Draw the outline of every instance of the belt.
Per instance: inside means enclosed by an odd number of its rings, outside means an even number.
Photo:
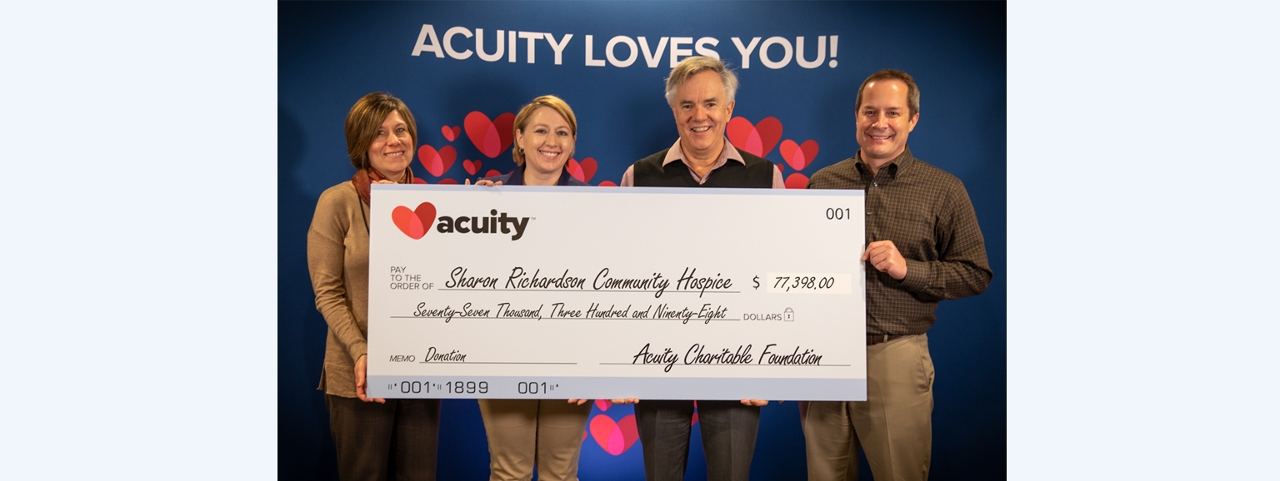
[[[907,334],[892,335],[886,334],[866,334],[867,339],[866,340],[868,346],[882,343],[897,339],[908,336]]]

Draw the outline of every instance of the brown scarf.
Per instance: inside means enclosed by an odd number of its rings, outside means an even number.
[[[386,179],[387,178],[375,169],[371,168],[358,170],[353,176],[351,181],[355,187],[361,199],[366,205],[370,205],[370,189],[372,183]],[[414,177],[411,167],[406,167],[405,173],[398,183],[405,184],[410,184],[414,183]]]

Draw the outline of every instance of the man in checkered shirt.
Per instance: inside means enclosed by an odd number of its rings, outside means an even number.
[[[810,481],[857,479],[859,447],[864,451],[876,480],[926,480],[930,466],[933,365],[929,354],[926,331],[933,325],[938,301],[982,294],[992,279],[981,232],[967,192],[958,178],[913,157],[906,141],[919,119],[919,89],[910,75],[896,70],[883,70],[870,75],[859,88],[856,103],[856,137],[860,148],[855,156],[815,172],[807,187],[817,189],[858,189],[866,191],[866,248],[861,260],[866,261],[867,402],[802,401],[800,408],[806,444],[808,473]]]

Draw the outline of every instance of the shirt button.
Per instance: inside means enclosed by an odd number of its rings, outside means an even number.
[[[872,182],[874,183],[871,185],[876,186],[878,187],[878,182]]]

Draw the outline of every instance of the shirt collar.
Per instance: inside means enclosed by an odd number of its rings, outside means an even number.
[[[905,169],[908,169],[913,163],[915,159],[912,155],[909,147],[904,147],[904,151],[884,167],[892,178],[896,178],[899,173]],[[860,173],[870,174],[870,169],[862,159],[860,148],[854,158],[856,167]]]
[[[745,160],[740,153],[726,137],[723,142],[725,146],[722,150],[720,156],[712,166],[712,170],[724,165],[729,160],[734,160],[744,165],[746,164]],[[677,160],[683,161],[688,165],[682,150],[679,139],[677,139],[668,152],[662,163],[664,167],[668,164]],[[690,168],[691,172],[694,169]]]

